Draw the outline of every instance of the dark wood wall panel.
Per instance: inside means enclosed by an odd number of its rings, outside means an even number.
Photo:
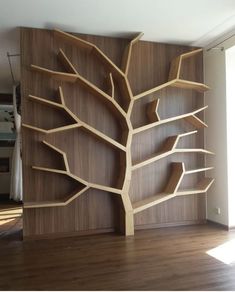
[[[119,121],[99,99],[87,92],[77,84],[66,83],[53,80],[42,74],[30,70],[30,63],[55,70],[63,70],[57,59],[58,48],[63,49],[81,74],[102,89],[107,91],[107,71],[100,62],[92,54],[54,37],[53,32],[46,30],[26,28],[21,28],[22,102],[22,122],[47,129],[71,123],[69,119],[63,113],[31,101],[26,97],[30,94],[43,97],[58,102],[56,93],[58,86],[62,85],[67,106],[81,119],[114,139],[121,141],[121,134]],[[55,168],[63,167],[62,158],[39,141],[46,140],[67,153],[71,171],[75,174],[91,182],[112,186],[116,186],[117,182],[119,166],[119,152],[113,149],[78,129],[68,131],[45,136],[24,128],[22,129],[24,202],[57,199],[65,197],[75,188],[77,183],[60,175],[31,170],[33,165]],[[101,191],[93,190],[87,192],[65,207],[59,207],[24,210],[24,236],[32,236],[59,233],[111,231],[118,228],[119,214],[119,202],[117,196]],[[134,95],[143,91],[166,82],[169,73],[170,61],[175,57],[191,48],[184,46],[163,44],[141,41],[134,46],[130,67],[129,78]],[[148,228],[152,226],[193,222],[197,222],[205,219],[205,195],[191,195],[170,200],[135,215],[135,222],[136,228]],[[170,162],[181,161],[185,163],[186,168],[194,168],[203,166],[204,160],[203,155],[192,154],[175,154],[133,172],[130,194],[132,202],[151,196],[162,190],[169,177],[170,169]],[[136,101],[132,115],[132,121],[134,128],[148,123],[145,106],[156,97],[160,98],[160,116],[164,118],[189,112],[203,105],[203,95],[192,90],[172,88],[167,88]],[[132,147],[133,162],[137,162],[158,151],[168,136],[182,133],[194,129],[184,122],[178,121],[149,130],[138,135],[134,136]],[[129,40],[124,39],[85,35],[78,35],[95,44],[109,56],[120,67],[123,51]],[[183,65],[182,78],[203,82],[203,76],[202,55],[198,55],[193,58],[186,60]],[[189,136],[181,140],[179,147],[187,147],[200,148],[204,145],[202,129],[197,135]],[[186,187],[194,184],[200,175],[189,175],[183,182],[182,186]],[[124,105],[124,101],[117,90],[118,101]]]

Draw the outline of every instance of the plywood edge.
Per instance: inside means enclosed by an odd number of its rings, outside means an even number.
[[[69,60],[67,56],[61,48],[59,49],[58,58],[64,67],[68,72],[69,73],[75,74],[77,75],[79,74],[77,70],[75,68],[71,61]]]
[[[201,108],[200,108],[189,113],[184,114],[160,120],[161,121],[158,121],[133,129],[133,134],[137,134],[139,133],[147,130],[158,126],[164,124],[176,121],[182,119],[186,119],[186,121],[190,122],[191,124],[191,120],[189,118],[188,121],[186,118],[190,117],[195,116],[195,114],[204,110],[209,106],[205,106]],[[197,127],[201,128],[202,126],[203,125],[208,126],[198,118],[195,119],[197,122],[198,123],[194,122],[194,126]],[[200,123],[198,122],[201,121]]]
[[[62,207],[67,205],[77,198],[79,196],[89,189],[88,185],[87,187],[86,185],[85,187],[78,191],[73,192],[72,194],[66,197],[66,199],[56,200],[50,201],[32,202],[25,202],[23,207],[26,209],[38,208],[42,208],[57,207]]]
[[[204,178],[199,182],[195,188],[182,190],[177,191],[176,195],[179,196],[190,195],[195,194],[206,193],[214,181],[214,179],[212,178]]]
[[[151,197],[149,197],[140,201],[133,203],[133,210],[134,214],[138,213],[149,208],[161,203],[174,197],[175,197],[175,194],[170,194],[162,193]]]
[[[163,145],[162,150],[154,154],[138,163],[135,163],[132,167],[132,171],[148,165],[168,156],[173,154],[177,152],[188,152],[187,149],[176,149],[178,143],[180,138],[197,133],[197,131],[190,131],[192,132],[188,132],[173,136],[168,137]],[[192,149],[192,152],[194,152],[194,149]]]
[[[174,81],[170,86],[175,87],[186,89],[192,89],[203,93],[204,92],[209,90],[210,89],[209,86],[205,85],[205,84],[188,80],[180,79],[175,79],[175,83]]]
[[[136,42],[137,43],[144,34],[143,32],[140,32],[131,40],[127,46],[123,55],[122,62],[122,67],[121,65],[122,70],[126,76],[128,75],[130,64],[131,57],[133,46]]]

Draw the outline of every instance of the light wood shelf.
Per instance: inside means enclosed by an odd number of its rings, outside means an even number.
[[[31,65],[32,70],[37,71],[37,72],[45,74],[52,78],[56,80],[67,82],[75,83],[77,80],[77,74],[74,74],[62,72],[50,70],[39,66],[33,65]]]
[[[204,178],[199,182],[195,188],[190,189],[180,190],[177,192],[177,196],[190,195],[195,194],[206,193],[214,181],[214,179],[212,178]]]
[[[90,188],[86,186],[87,187],[85,187],[78,191],[77,190],[73,192],[67,197],[63,200],[44,201],[32,202],[30,202],[24,203],[24,208],[29,209],[35,208],[39,208],[58,207],[62,207],[67,205],[81,195]]]
[[[80,125],[78,123],[74,124],[72,124],[60,127],[47,130],[42,128],[37,127],[23,123],[22,126],[22,127],[27,128],[31,130],[32,130],[46,134],[51,134],[53,133],[65,131],[80,127]]]
[[[175,194],[174,194],[161,193],[154,196],[149,197],[140,201],[133,203],[133,209],[134,214],[138,213],[156,205],[173,198],[175,197]]]
[[[66,70],[69,73],[78,75],[79,74],[73,65],[70,61],[65,54],[62,49],[60,49],[58,54],[58,58],[63,65]]]
[[[188,148],[190,149],[184,148],[176,148],[178,143],[179,143],[180,138],[197,133],[197,131],[191,131],[193,132],[189,132],[173,136],[167,138],[161,150],[153,155],[142,161],[133,165],[132,167],[132,171],[143,167],[155,162],[159,160],[175,153],[194,153],[209,154],[213,155],[214,153],[210,151],[204,149],[198,148]]]
[[[182,119],[191,124],[195,127],[198,128],[207,127],[207,125],[200,119],[196,116],[196,114],[206,109],[209,106],[206,106],[195,111],[190,113],[173,117],[164,119],[162,121],[161,119],[158,111],[159,111],[160,98],[154,100],[148,104],[147,109],[147,114],[149,118],[150,122],[154,123],[155,122],[159,122],[159,124],[166,123],[177,120]]]
[[[116,116],[120,119],[120,115],[125,118],[126,117],[126,113],[125,112],[119,104],[110,96],[99,88],[83,77],[79,74],[74,74],[61,72],[50,70],[47,69],[39,66],[33,65],[31,65],[31,68],[36,71],[45,74],[49,75],[51,78],[62,81],[73,82],[77,82],[97,97],[102,98],[101,100],[105,103],[106,103]],[[62,56],[65,56],[64,52]]]
[[[126,76],[128,75],[130,63],[131,57],[133,46],[135,44],[139,41],[144,34],[143,32],[139,32],[136,37],[132,39],[126,48],[126,49],[123,56],[122,63],[122,70]]]
[[[169,181],[163,192],[158,194],[154,196],[149,197],[140,201],[133,203],[134,214],[138,213],[151,207],[173,198],[179,196],[191,195],[195,194],[206,193],[209,188],[215,179],[210,178],[204,178],[197,184],[195,188],[183,190],[179,190],[180,184],[184,176],[185,175],[189,174],[208,170],[213,168],[203,168],[192,170],[185,171],[184,163],[173,163],[172,173]]]
[[[192,89],[202,93],[209,90],[209,86],[205,85],[205,84],[192,81],[180,79],[174,79],[174,82],[169,86],[174,87],[186,89]]]
[[[62,155],[63,159],[66,172],[70,172],[70,170],[68,161],[66,153],[62,151],[58,148],[51,144],[45,141],[43,141],[44,144],[53,150]]]
[[[63,104],[60,104],[56,102],[48,100],[44,98],[39,97],[31,95],[29,95],[28,98],[32,100],[42,104],[45,105],[55,108],[62,109],[63,111],[64,107]]]
[[[109,187],[110,186],[106,186],[93,183],[89,183],[81,178],[75,175],[68,171],[64,170],[48,168],[36,166],[32,166],[33,169],[48,172],[55,173],[65,175],[90,188],[98,189],[101,190],[110,192],[116,194],[121,194],[121,189]]]
[[[202,172],[214,169],[214,167],[204,167],[206,168],[194,169],[193,169],[185,171],[186,176],[188,174],[192,174],[200,172]]]
[[[184,163],[180,162],[181,163],[176,162],[175,163],[171,163],[172,169],[172,173],[170,178],[164,190],[164,193],[171,194],[175,194],[177,191],[183,178],[185,172],[185,168]]]
[[[157,99],[156,99],[149,103],[147,107],[147,115],[151,123],[152,122],[157,122],[161,120],[160,117],[158,110],[159,110],[160,98],[159,98]]]
[[[58,132],[65,131],[76,128],[80,128],[91,134],[97,138],[110,145],[120,150],[125,151],[125,146],[114,140],[96,129],[82,121],[75,115],[72,112],[65,104],[62,88],[60,86],[59,91],[61,100],[63,103],[61,104],[47,100],[43,98],[30,95],[29,98],[33,101],[52,107],[59,108],[57,109],[63,110],[67,113],[69,117],[73,119],[76,123],[48,130],[37,127],[23,123],[22,126],[26,128],[40,132],[46,134],[50,134]]]
[[[150,129],[161,125],[179,120],[183,120],[182,119],[191,124],[197,129],[203,128],[204,127],[208,127],[203,121],[196,116],[196,114],[200,112],[205,110],[208,106],[204,106],[204,107],[198,109],[194,111],[189,113],[176,116],[164,119],[163,120],[159,120],[159,116],[157,113],[157,121],[155,122],[150,123],[146,125],[136,128],[133,130],[133,134],[136,134]]]
[[[180,79],[174,79],[148,90],[138,94],[134,96],[134,99],[137,100],[146,96],[154,93],[167,87],[174,87],[186,89],[192,89],[200,92],[204,92],[210,89],[208,86],[202,83]]]
[[[62,40],[70,42],[80,48],[88,51],[93,54],[103,63],[107,70],[107,74],[109,89],[107,93],[82,76],[62,49],[58,51],[58,59],[64,67],[66,72],[59,72],[31,64],[31,68],[37,72],[45,74],[49,77],[64,82],[77,83],[105,103],[119,121],[125,138],[123,143],[114,140],[82,121],[67,107],[63,92],[61,87],[58,88],[59,97],[61,103],[53,102],[43,98],[31,95],[29,97],[31,100],[59,110],[63,110],[74,122],[72,124],[52,129],[44,129],[23,123],[23,127],[46,134],[52,134],[61,131],[65,131],[70,129],[79,128],[85,131],[120,151],[120,162],[122,169],[123,185],[119,188],[114,188],[89,182],[71,173],[66,153],[60,149],[44,140],[43,143],[52,150],[59,154],[63,157],[64,165],[64,170],[36,166],[32,166],[34,170],[48,172],[68,176],[83,185],[83,187],[61,200],[38,202],[25,202],[24,208],[37,208],[66,206],[83,193],[91,188],[106,191],[120,196],[125,214],[125,235],[134,235],[134,214],[167,200],[177,196],[207,192],[214,179],[204,179],[194,189],[179,191],[180,184],[184,176],[195,173],[205,171],[211,169],[210,167],[190,170],[185,170],[184,163],[173,163],[171,176],[163,192],[151,197],[132,204],[129,194],[132,172],[134,170],[154,162],[162,158],[177,152],[179,153],[196,152],[206,154],[212,154],[212,152],[202,149],[182,149],[176,148],[179,141],[182,137],[196,133],[197,131],[189,132],[173,136],[168,138],[160,152],[139,163],[132,165],[132,161],[131,144],[133,135],[137,134],[157,126],[183,119],[192,125],[197,129],[208,126],[195,115],[208,107],[206,106],[191,112],[173,117],[161,119],[158,110],[160,99],[156,99],[149,104],[147,111],[151,123],[147,125],[134,129],[131,122],[131,116],[135,102],[139,99],[143,97],[156,92],[167,87],[173,87],[196,90],[202,93],[210,88],[204,84],[192,81],[186,80],[180,78],[180,73],[182,61],[195,55],[202,50],[196,50],[182,54],[172,61],[169,77],[169,81],[165,83],[138,94],[134,96],[128,79],[128,75],[133,47],[140,39],[144,33],[140,33],[129,42],[122,59],[122,69],[118,68],[116,64],[104,53],[95,45],[76,36],[57,29],[53,31],[56,37],[60,37]],[[116,80],[127,103],[127,108],[123,109],[115,99],[115,90]]]
[[[197,49],[181,55],[172,60],[170,68],[169,77],[167,82],[143,92],[138,94],[134,96],[134,99],[137,100],[143,97],[156,92],[169,86],[170,87],[174,87],[186,89],[190,89],[198,91],[203,93],[204,92],[210,89],[209,86],[205,85],[205,84],[193,81],[182,79],[180,77],[181,69],[183,60],[184,60],[193,56],[201,52],[203,50],[201,49]]]
[[[115,95],[115,90],[114,83],[112,75],[112,73],[110,73],[109,76],[109,81],[111,92],[111,94],[110,94],[113,99],[114,99]]]
[[[185,53],[182,54],[173,59],[171,63],[169,75],[169,80],[176,79],[180,79],[180,75],[182,66],[182,62],[186,59],[194,56],[202,52],[203,51],[200,47],[200,49],[198,49]]]
[[[80,38],[69,33],[67,33],[58,29],[55,29],[54,32],[55,35],[61,38],[66,41],[68,41],[79,47],[87,50],[93,53],[99,58],[110,72],[116,75],[125,76],[124,72],[114,64],[108,56],[101,51],[97,46],[91,43]]]
[[[65,170],[49,168],[36,166],[32,166],[32,169],[40,171],[48,172],[66,176],[69,177],[83,185],[83,187],[78,190],[76,190],[71,194],[65,198],[60,200],[51,201],[31,202],[25,202],[24,204],[24,208],[34,208],[55,207],[66,206],[86,191],[91,188],[100,190],[113,193],[114,194],[120,195],[122,192],[122,190],[117,188],[113,188],[108,186],[92,183],[90,183],[83,179],[77,176],[70,172],[70,169],[66,153],[60,149],[49,143],[45,141],[42,142],[51,149],[58,153],[62,155],[64,162]]]

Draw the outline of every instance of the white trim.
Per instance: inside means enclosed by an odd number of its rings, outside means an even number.
[[[190,44],[191,46],[195,46],[208,47],[214,44],[219,40],[221,41],[225,40],[227,36],[234,34],[235,30],[235,24],[234,26],[235,20],[235,15],[233,15],[221,23],[195,41]]]

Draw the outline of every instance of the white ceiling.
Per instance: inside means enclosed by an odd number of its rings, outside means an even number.
[[[19,31],[17,27],[23,26],[43,28],[52,28],[56,27],[67,31],[110,36],[127,36],[133,32],[138,32],[143,31],[146,35],[141,39],[159,42],[204,46],[211,42],[223,34],[235,28],[235,0],[37,0],[0,0],[0,91],[9,90],[11,87],[11,78],[6,56],[6,52],[15,53],[19,53]],[[19,58],[13,58],[15,74],[19,79]]]

